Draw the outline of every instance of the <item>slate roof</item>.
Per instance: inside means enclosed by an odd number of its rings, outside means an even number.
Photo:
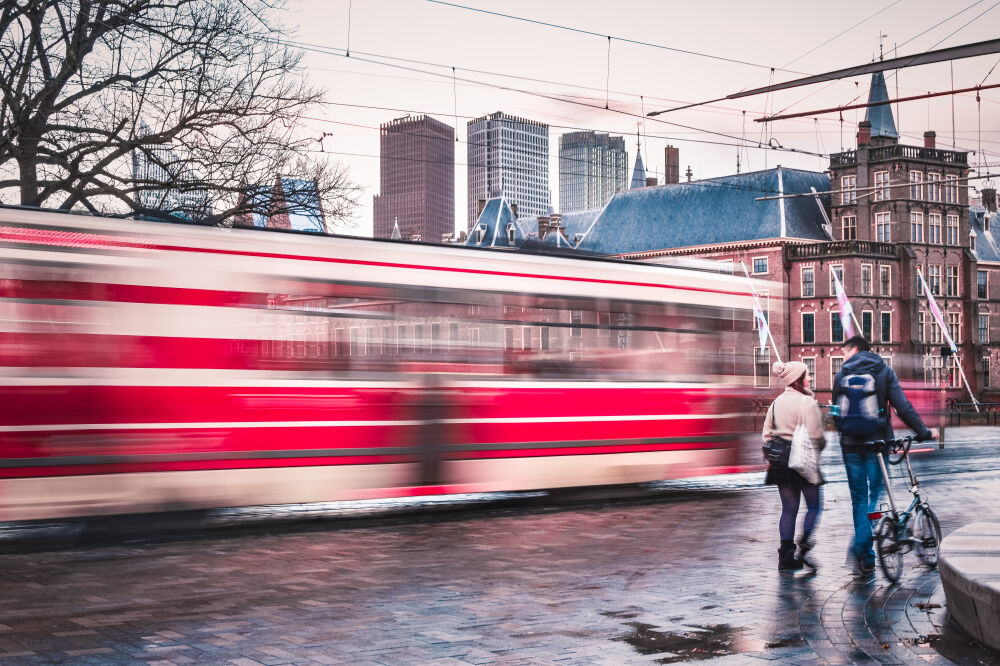
[[[488,200],[478,219],[471,229],[465,245],[475,247],[490,247],[515,249],[525,241],[526,234],[514,216],[511,208],[506,199],[501,197]],[[509,241],[508,228],[513,224],[514,238],[513,244]],[[477,230],[483,229],[482,241],[477,240],[480,235]]]
[[[616,194],[601,212],[578,246],[582,250],[603,254],[615,254],[783,237],[820,241],[830,240],[821,227],[824,221],[814,197],[805,197],[760,201],[755,199],[778,194],[809,193],[812,186],[818,193],[830,190],[829,175],[822,173],[777,167],[773,169],[685,183],[638,189]],[[829,210],[829,195],[819,195],[825,206]],[[784,209],[784,228],[781,222]]]
[[[969,207],[970,230],[976,234],[976,240],[974,253],[978,262],[995,262],[1000,263],[1000,231],[996,214],[992,215],[990,221],[990,230],[986,232],[984,220],[987,208],[977,204]]]
[[[281,185],[282,193],[287,199],[288,204],[291,209],[288,215],[289,225],[292,230],[307,231],[322,233],[326,231],[322,213],[315,186],[312,181],[288,178],[281,178]]]
[[[646,185],[646,174],[643,161],[641,155],[641,150],[637,147],[636,158],[630,185],[630,189],[644,188]]]
[[[559,247],[575,247],[578,234],[581,238],[591,227],[603,211],[603,208],[567,213],[563,213],[561,217],[561,223],[565,231],[565,235],[555,232],[548,233],[539,241],[544,244]]]
[[[867,106],[865,120],[871,123],[871,137],[879,136],[898,139],[899,137],[894,121],[890,103],[876,106]],[[883,72],[875,72],[873,76],[869,96],[869,104],[877,102],[887,102],[889,99]]]

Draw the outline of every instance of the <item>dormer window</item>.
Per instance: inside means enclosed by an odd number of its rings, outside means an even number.
[[[484,240],[486,231],[486,225],[478,225],[475,230],[476,236],[476,244],[482,244]]]
[[[515,241],[516,228],[514,223],[508,223],[506,228],[507,234],[508,244],[514,245]]]

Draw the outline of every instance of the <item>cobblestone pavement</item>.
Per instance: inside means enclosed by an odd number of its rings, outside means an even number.
[[[881,576],[853,580],[843,562],[851,529],[848,490],[838,474],[839,455],[827,453],[829,475],[816,558],[821,570],[813,577],[776,572],[778,496],[774,489],[759,487],[760,475],[678,485],[645,500],[464,513],[441,519],[360,526],[336,521],[283,533],[211,534],[185,540],[141,542],[2,556],[4,583],[0,622],[0,659],[4,663],[63,663],[404,664],[413,663],[474,664],[708,663],[845,664],[1000,664],[1000,656],[975,647],[947,622],[939,576],[907,554],[902,584],[889,587]],[[916,454],[918,472],[946,533],[965,523],[1000,514],[999,462],[1000,429],[964,429],[942,450]]]

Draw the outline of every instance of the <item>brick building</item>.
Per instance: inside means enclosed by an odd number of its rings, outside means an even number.
[[[380,194],[374,196],[374,238],[391,238],[398,227],[401,239],[418,239],[429,242],[441,242],[444,235],[454,234],[455,220],[454,181],[455,129],[429,116],[408,116],[390,121],[380,126]]]

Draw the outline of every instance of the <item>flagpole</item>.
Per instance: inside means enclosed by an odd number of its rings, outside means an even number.
[[[752,279],[746,266],[745,262],[741,261],[741,265],[748,280],[752,296],[755,304],[755,308],[763,315],[763,311],[756,292],[753,285]],[[768,338],[770,339],[774,353],[778,362],[782,361],[778,351],[777,345],[774,339],[768,321],[764,318]]]
[[[979,402],[972,391],[961,362],[957,347],[944,323],[943,319],[926,282],[922,274],[921,268],[918,266],[917,271],[924,293],[927,298],[929,307],[931,305],[931,312],[942,331],[946,339],[953,354],[957,360],[957,365],[960,375],[978,414],[980,411]]]

